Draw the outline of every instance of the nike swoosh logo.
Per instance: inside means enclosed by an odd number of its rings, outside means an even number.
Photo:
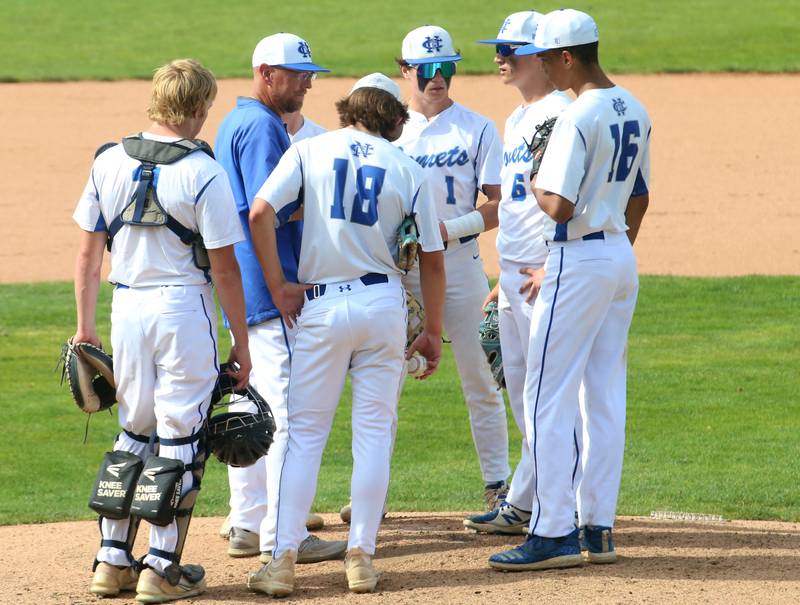
[[[473,260],[477,260],[479,258],[479,254],[475,255],[471,258],[473,258]]]

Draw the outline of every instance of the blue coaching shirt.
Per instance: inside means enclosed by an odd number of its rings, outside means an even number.
[[[235,254],[241,269],[246,307],[246,318],[248,325],[254,325],[281,316],[273,302],[253,247],[249,224],[250,206],[257,193],[291,144],[284,124],[276,113],[256,99],[240,97],[234,109],[225,117],[218,130],[215,147],[216,160],[225,168],[228,175],[246,240],[235,245]],[[287,280],[297,282],[297,271],[302,233],[302,221],[293,221],[276,229],[278,251],[282,267]]]

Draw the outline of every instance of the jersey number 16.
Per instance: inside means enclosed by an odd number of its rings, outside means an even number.
[[[611,168],[608,174],[607,182],[616,181],[625,181],[630,173],[639,149],[639,145],[634,141],[640,138],[640,129],[639,122],[635,120],[630,120],[623,123],[621,133],[619,124],[614,124],[610,125],[611,135],[614,141],[614,154],[612,160]]]

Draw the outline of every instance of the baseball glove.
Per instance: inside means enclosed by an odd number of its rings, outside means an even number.
[[[397,266],[406,273],[413,268],[417,258],[418,250],[418,232],[414,216],[413,214],[405,217],[398,228],[397,235]]]
[[[60,361],[62,366],[61,385],[66,379],[75,402],[81,410],[87,413],[93,413],[109,409],[116,401],[116,387],[113,374],[113,365],[112,358],[101,349],[89,343],[80,343],[74,344],[70,341],[63,345]]]
[[[407,313],[407,336],[406,349],[408,349],[417,337],[423,332],[425,320],[425,313],[421,304],[409,290],[405,290]]]
[[[480,342],[489,363],[493,377],[498,385],[498,389],[502,388],[506,388],[502,363],[502,357],[499,334],[499,316],[496,302],[492,301],[484,308],[485,317],[479,324],[479,330]]]
[[[540,166],[550,137],[554,127],[557,117],[551,117],[542,123],[536,126],[536,130],[530,143],[526,142],[528,150],[533,156],[530,176],[531,180],[539,172]]]

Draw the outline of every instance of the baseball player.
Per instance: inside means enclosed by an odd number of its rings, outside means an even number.
[[[251,95],[237,99],[237,104],[220,125],[215,146],[218,160],[226,170],[230,179],[240,218],[247,239],[236,246],[236,254],[243,271],[248,329],[253,359],[253,385],[265,396],[273,411],[277,427],[276,436],[286,429],[286,402],[294,329],[284,323],[260,269],[252,244],[248,220],[251,203],[256,193],[290,145],[282,115],[299,111],[316,73],[328,70],[312,62],[311,51],[306,41],[293,34],[279,33],[262,39],[255,48],[252,56],[253,76]],[[271,552],[274,541],[275,516],[270,516],[269,495],[272,484],[277,491],[277,472],[275,464],[281,459],[274,445],[264,463],[245,468],[228,468],[231,499],[229,554],[233,556],[248,556]],[[277,231],[278,248],[283,269],[290,279],[296,279],[302,229],[302,221],[284,223]],[[311,563],[341,556],[347,546],[344,541],[325,542],[305,533],[299,557],[300,562]]]
[[[502,177],[502,197],[499,208],[499,227],[496,244],[499,258],[500,278],[497,285],[485,302],[498,301],[499,325],[504,375],[511,409],[519,430],[525,436],[525,421],[523,397],[532,305],[544,274],[543,266],[547,255],[547,248],[541,236],[545,215],[537,204],[530,187],[532,156],[528,146],[538,125],[559,114],[572,100],[566,93],[555,91],[535,56],[514,56],[514,49],[532,42],[537,25],[543,14],[533,11],[512,13],[503,22],[496,38],[479,42],[495,46],[495,61],[503,83],[517,88],[523,101],[506,120],[504,136]],[[496,533],[525,533],[530,519],[530,504],[533,494],[533,462],[527,440],[523,437],[520,461],[514,473],[506,500],[492,511],[465,519],[464,525],[479,532]]]
[[[428,359],[428,376],[438,365],[441,347],[442,306],[444,295],[443,246],[423,170],[389,142],[398,136],[409,114],[401,101],[399,87],[383,74],[372,74],[356,82],[349,96],[336,103],[343,128],[297,143],[286,154],[257,195],[250,215],[253,238],[266,278],[287,323],[297,321],[298,327],[291,370],[287,445],[281,470],[276,544],[272,561],[248,579],[250,589],[278,596],[290,594],[294,587],[294,564],[306,514],[313,499],[322,454],[348,371],[352,377],[353,397],[352,429],[353,435],[352,514],[345,568],[350,591],[373,592],[379,578],[371,563],[388,487],[393,428],[397,412],[397,394],[403,373],[406,326],[405,300],[400,271],[393,256],[399,226],[406,215],[414,215],[420,234],[420,268],[423,296],[428,310],[424,332],[410,345],[408,357],[417,349]],[[283,223],[303,202],[304,229],[298,273],[300,284],[288,282],[277,260],[273,223]]]
[[[501,569],[541,569],[579,565],[582,559],[575,519],[570,448],[575,415],[579,406],[583,421],[582,477],[577,489],[578,519],[591,563],[610,563],[616,560],[612,533],[623,458],[626,399],[626,341],[639,289],[633,245],[648,203],[650,118],[638,99],[608,79],[597,60],[598,30],[593,18],[580,11],[565,9],[549,13],[539,22],[534,43],[516,50],[517,56],[538,55],[546,73],[558,90],[571,89],[578,98],[559,115],[533,189],[539,205],[548,217],[543,230],[548,249],[544,280],[534,307],[524,396],[528,439],[534,460],[534,493],[528,541],[515,549],[489,557],[490,566]]]
[[[403,76],[409,83],[409,121],[396,144],[424,169],[435,201],[442,237],[446,242],[445,261],[447,280],[444,324],[453,349],[485,485],[484,496],[487,509],[492,510],[507,490],[505,481],[509,474],[507,420],[502,394],[498,389],[480,344],[477,327],[482,317],[481,305],[489,291],[476,238],[480,232],[497,226],[497,212],[500,196],[500,164],[502,153],[498,131],[490,120],[453,101],[448,94],[459,57],[448,31],[436,26],[422,26],[408,33],[402,42],[402,59],[398,61]],[[410,271],[403,283],[418,299],[420,291],[418,271]],[[479,208],[475,208],[478,191],[483,191],[489,200]]]
[[[227,177],[206,146],[192,140],[201,130],[217,91],[213,75],[195,60],[176,60],[155,71],[148,117],[153,121],[148,130],[103,151],[95,158],[90,177],[72,217],[82,230],[75,274],[75,288],[78,320],[73,342],[88,342],[100,347],[94,319],[104,247],[109,244],[111,256],[110,282],[115,284],[111,316],[111,334],[121,431],[113,449],[145,465],[136,485],[141,486],[153,453],[152,443],[158,443],[158,459],[171,464],[173,479],[183,481],[178,506],[167,525],[150,527],[150,548],[138,569],[131,552],[140,518],[128,515],[114,520],[101,516],[102,543],[96,558],[91,592],[100,596],[115,596],[121,591],[136,590],[139,602],[157,603],[201,594],[206,586],[203,568],[195,565],[178,565],[205,461],[201,433],[218,373],[216,313],[210,275],[236,338],[230,359],[239,363],[238,386],[246,387],[251,366],[241,278],[232,246],[243,239]],[[193,255],[198,249],[185,243],[174,230],[181,229],[202,237],[211,267]],[[192,149],[172,163],[143,163],[155,150],[171,152]],[[152,200],[157,200],[159,214],[174,221],[169,227],[152,220]],[[122,463],[109,467],[112,475],[119,474]],[[150,480],[161,467],[150,469]],[[130,157],[133,149],[140,157]]]

